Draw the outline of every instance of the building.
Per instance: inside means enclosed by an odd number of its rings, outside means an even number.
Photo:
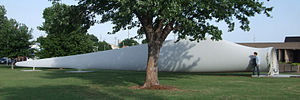
[[[251,47],[262,48],[268,47],[272,47],[276,48],[277,52],[277,57],[280,62],[291,63],[300,63],[300,36],[294,36],[292,37],[285,37],[285,41],[283,42],[274,42],[256,43],[237,43],[239,44]]]
[[[116,45],[112,44],[110,44],[111,48],[114,49],[118,49],[120,48]]]

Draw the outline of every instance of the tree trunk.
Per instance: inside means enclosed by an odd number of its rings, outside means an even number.
[[[153,86],[155,86],[160,85],[158,79],[158,62],[160,50],[164,41],[170,32],[171,32],[174,21],[172,21],[168,24],[164,26],[164,24],[163,24],[165,20],[158,19],[156,24],[158,24],[157,26],[153,24],[153,17],[151,16],[141,14],[143,15],[141,15],[138,13],[136,13],[138,18],[140,21],[143,27],[146,37],[146,38],[148,41],[148,56],[146,74],[146,79],[144,85],[143,84],[142,88],[150,88]]]
[[[160,51],[160,49],[162,46],[162,42],[161,42],[157,40],[155,41],[149,41],[148,46],[148,58],[147,63],[146,78],[145,82],[143,86],[144,88],[148,88],[155,85],[159,85],[158,76],[158,59]]]
[[[11,70],[14,70],[14,63],[12,59],[11,62]]]

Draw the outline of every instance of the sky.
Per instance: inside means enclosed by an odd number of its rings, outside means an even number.
[[[300,5],[300,0],[270,0],[270,2],[264,2],[268,7],[273,6],[274,8],[272,12],[271,11],[272,18],[266,16],[262,14],[254,17],[249,18],[250,22],[250,27],[251,29],[248,33],[238,28],[240,24],[236,23],[236,29],[232,32],[227,32],[227,28],[226,24],[222,23],[217,24],[220,29],[223,30],[223,40],[227,40],[229,41],[241,43],[258,42],[283,42],[285,36],[300,36],[300,8],[299,3]],[[44,21],[42,17],[43,10],[48,7],[49,7],[53,4],[47,0],[0,0],[0,5],[4,5],[7,12],[6,17],[16,19],[18,22],[26,24],[28,27],[33,29],[33,40],[41,36],[45,36],[47,34],[43,31],[39,31],[36,27],[41,26]],[[101,41],[105,40],[109,43],[116,44],[118,40],[122,40],[136,35],[136,29],[128,30],[121,31],[115,34],[111,35],[107,34],[107,32],[111,32],[114,25],[109,22],[108,23],[98,24],[91,27],[88,31],[88,33],[93,34],[98,37]],[[60,2],[71,5],[73,4],[77,4],[77,0],[63,0]],[[166,40],[171,40],[177,37],[172,34],[170,34]],[[140,38],[139,42],[143,41]],[[267,0],[260,0],[265,1]]]

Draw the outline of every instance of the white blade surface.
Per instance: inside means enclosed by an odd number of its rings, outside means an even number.
[[[269,71],[269,74],[278,74],[278,64],[274,48],[253,48],[240,45],[230,42],[222,40],[220,41],[204,40],[199,42],[194,42],[186,40],[182,40],[174,44],[174,41],[166,41],[162,47],[159,59],[159,71],[186,72],[217,72],[240,71],[249,71],[253,68],[250,65],[251,56],[252,57],[254,52],[258,52],[258,55],[261,62],[260,69],[262,71]],[[146,69],[147,57],[147,50],[148,48],[146,44],[135,46],[119,49],[97,52],[70,56],[50,58],[43,59],[30,61],[20,62],[16,64],[17,66],[28,67],[55,67],[85,69],[107,69],[130,70],[136,70],[140,71]]]

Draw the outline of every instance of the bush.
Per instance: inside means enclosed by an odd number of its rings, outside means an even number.
[[[290,65],[295,66],[300,66],[300,63],[293,63]]]

